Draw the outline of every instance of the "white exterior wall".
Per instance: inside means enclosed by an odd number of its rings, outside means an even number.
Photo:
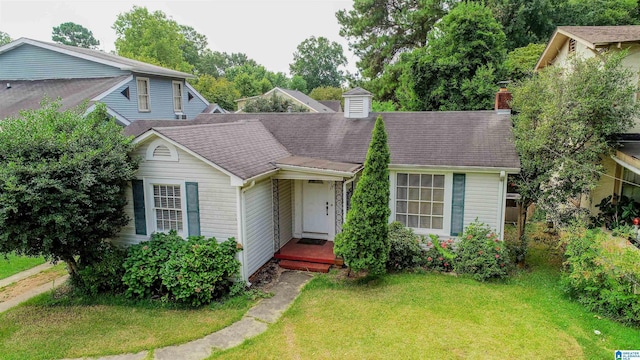
[[[243,237],[244,245],[243,253],[245,270],[245,276],[250,276],[273,257],[274,251],[273,234],[272,191],[270,178],[255,184],[253,187],[248,187],[243,195],[244,231]]]
[[[279,181],[279,215],[280,245],[282,246],[288,241],[293,238],[293,208],[292,204],[293,200],[293,180],[287,180],[283,179]]]
[[[147,148],[153,140],[141,143],[132,156],[142,158],[137,175],[138,179],[171,179],[181,182],[184,189],[184,182],[197,182],[198,184],[201,234],[207,237],[216,237],[219,241],[223,241],[230,237],[234,237],[239,240],[237,228],[236,193],[236,188],[230,185],[230,177],[217,170],[184,151],[177,149],[178,161],[168,161],[144,160]],[[132,192],[129,186],[126,194],[128,202],[125,208],[125,212],[131,220],[128,225],[124,227],[115,242],[122,244],[134,244],[144,240],[148,240],[154,229],[147,226],[147,235],[135,235],[135,229]],[[147,223],[149,223],[149,212],[147,212]],[[147,200],[147,191],[145,191],[145,203]]]
[[[503,219],[499,220],[500,210],[504,205],[504,197],[501,196],[502,188],[499,174],[467,173],[465,181],[464,221],[464,228],[477,219],[481,222],[485,223],[498,232],[502,233],[502,227]]]

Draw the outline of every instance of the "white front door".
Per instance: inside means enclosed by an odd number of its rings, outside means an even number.
[[[302,188],[302,231],[304,237],[323,239],[329,239],[329,206],[330,202],[329,181],[324,181],[304,180]]]

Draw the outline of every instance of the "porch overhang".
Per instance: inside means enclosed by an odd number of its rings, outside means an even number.
[[[294,178],[298,179],[307,178],[317,179],[319,177],[327,177],[327,180],[339,180],[356,175],[362,168],[362,164],[347,163],[330,161],[328,160],[311,158],[295,156],[291,156],[277,161],[273,164],[281,171],[277,178]]]
[[[623,142],[621,148],[616,151],[615,155],[610,156],[616,163],[634,173],[640,176],[640,141],[630,141],[628,142]]]

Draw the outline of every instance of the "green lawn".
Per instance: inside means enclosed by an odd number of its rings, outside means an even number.
[[[506,283],[479,283],[470,279],[436,274],[407,274],[391,275],[364,285],[355,285],[336,280],[330,275],[316,278],[306,286],[301,295],[279,322],[269,328],[267,332],[244,343],[240,347],[212,355],[211,359],[324,359],[349,358],[384,359],[391,358],[464,359],[613,359],[615,349],[638,349],[640,345],[640,329],[629,328],[597,316],[565,297],[558,283],[560,258],[549,256],[549,248],[543,247],[530,249],[529,263],[536,265],[529,271],[523,271]]]
[[[45,262],[44,258],[40,257],[35,257],[17,256],[13,254],[9,254],[6,259],[4,256],[0,256],[0,279],[3,279],[23,271],[44,263]]]
[[[116,298],[107,297],[85,301],[73,297],[55,301],[50,294],[45,294],[31,300],[25,304],[0,315],[0,358],[4,360],[19,359],[57,359],[96,356],[134,352],[182,343],[202,337],[227,326],[240,319],[252,303],[245,298],[236,298],[221,306],[191,310],[170,308],[157,302],[135,303]]]

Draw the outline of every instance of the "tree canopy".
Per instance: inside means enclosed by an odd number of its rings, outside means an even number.
[[[198,78],[190,80],[190,84],[203,96],[211,103],[216,103],[226,110],[236,110],[236,105],[235,100],[241,97],[240,92],[236,89],[234,84],[229,81],[224,77],[218,78],[206,74],[198,77]]]
[[[12,41],[11,37],[7,33],[0,31],[0,46],[4,45]]]
[[[295,102],[291,99],[279,96],[274,92],[270,97],[260,97],[250,100],[249,99],[242,110],[248,113],[264,113],[277,112],[281,113],[288,112],[309,112],[308,108]]]
[[[95,39],[92,32],[83,26],[72,22],[66,22],[52,28],[52,40],[57,43],[84,48],[92,49],[96,49],[100,43],[97,39]]]
[[[14,252],[34,256],[43,256],[53,261],[62,260],[66,262],[72,275],[77,276],[79,268],[99,258],[105,240],[116,235],[129,220],[124,211],[126,188],[135,175],[138,163],[129,156],[133,148],[132,139],[124,136],[119,125],[109,118],[103,105],[85,118],[83,109],[60,111],[60,103],[43,101],[41,109],[22,111],[18,117],[2,120],[2,130],[0,134],[0,253]]]
[[[346,65],[347,61],[341,45],[335,42],[330,42],[326,37],[318,37],[312,36],[301,43],[297,46],[297,50],[293,55],[293,63],[290,64],[290,71],[292,75],[299,75],[305,80],[308,88],[313,89],[322,86],[340,87],[344,81],[344,73],[339,68]]]

